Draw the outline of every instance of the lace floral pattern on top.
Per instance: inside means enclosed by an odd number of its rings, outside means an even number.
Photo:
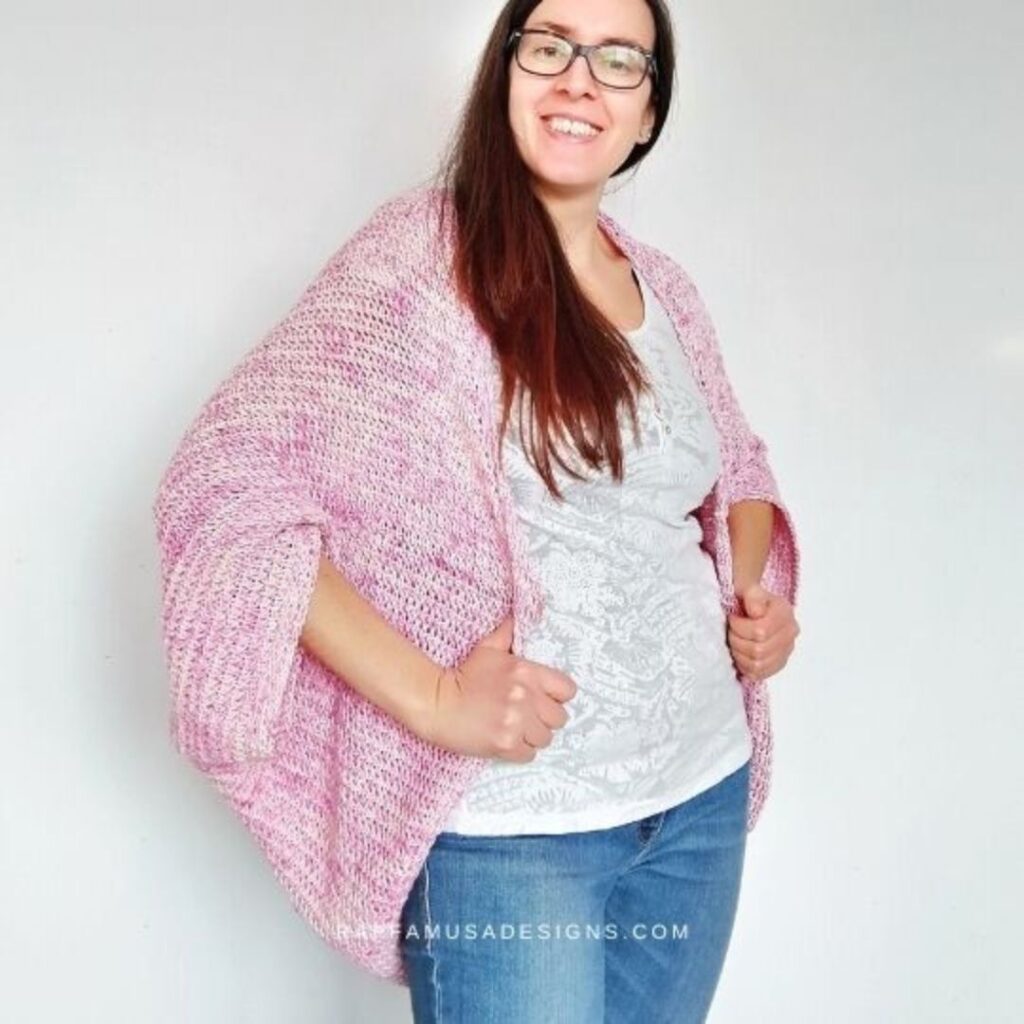
[[[514,414],[504,444],[503,458],[515,505],[546,595],[544,615],[524,637],[522,657],[560,668],[577,681],[577,694],[567,705],[569,721],[529,764],[491,760],[447,819],[446,830],[469,834],[557,833],[611,827],[663,810],[710,787],[743,764],[752,752],[740,685],[726,644],[724,616],[713,561],[700,546],[702,531],[694,514],[721,472],[720,451],[714,425],[667,314],[642,277],[638,276],[646,308],[642,326],[625,334],[647,370],[654,393],[642,392],[638,401],[639,444],[634,441],[628,410],[620,409],[625,475],[621,484],[586,467],[575,452],[561,454],[588,478],[577,482],[555,463],[553,469],[566,503],[558,504],[527,460]]]

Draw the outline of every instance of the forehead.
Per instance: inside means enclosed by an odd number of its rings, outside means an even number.
[[[655,28],[652,12],[644,0],[543,0],[529,15],[524,28],[547,28],[585,44],[611,42],[632,44],[645,49],[654,48]]]

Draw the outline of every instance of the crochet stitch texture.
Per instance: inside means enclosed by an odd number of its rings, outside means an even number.
[[[373,975],[408,986],[398,944],[401,908],[439,830],[485,760],[452,753],[421,740],[308,654],[298,643],[323,552],[398,630],[440,664],[455,665],[512,610],[515,621],[512,651],[519,655],[523,627],[536,622],[544,603],[497,459],[500,376],[488,338],[458,298],[448,274],[452,238],[437,231],[438,187],[420,185],[384,201],[328,261],[291,309],[222,381],[189,426],[160,481],[153,506],[161,563],[163,636],[171,687],[170,734],[177,749],[203,772],[251,832],[293,905],[323,939]],[[799,555],[793,521],[778,492],[763,441],[751,431],[730,386],[710,318],[691,279],[669,255],[639,241],[602,210],[598,222],[641,272],[668,311],[705,396],[720,439],[723,472],[697,514],[718,575],[724,609],[735,609],[727,518],[730,503],[755,497],[776,504],[775,525],[762,585],[796,603]],[[769,789],[772,742],[767,685],[739,677],[753,745],[748,830],[758,818]]]

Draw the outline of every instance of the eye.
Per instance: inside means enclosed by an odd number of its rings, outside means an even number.
[[[601,51],[602,62],[612,70],[633,70],[643,63],[643,56],[631,48],[620,47],[610,47]]]

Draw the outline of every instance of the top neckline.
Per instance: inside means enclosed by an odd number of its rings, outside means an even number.
[[[643,317],[641,323],[638,327],[629,330],[623,331],[626,336],[632,338],[644,332],[648,327],[651,313],[650,308],[651,302],[648,290],[642,276],[631,263],[631,271],[637,283],[641,293],[643,308]]]
[[[633,260],[620,243],[611,219],[607,217],[603,210],[599,210],[599,232],[606,240],[610,248],[626,259],[629,263],[632,275],[637,282],[641,295],[643,306],[643,315],[641,323],[638,327],[620,332],[625,336],[631,338],[642,333],[648,328],[650,320],[650,299],[648,289]]]

